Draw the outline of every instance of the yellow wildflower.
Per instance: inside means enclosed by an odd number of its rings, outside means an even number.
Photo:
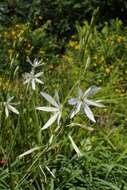
[[[73,48],[74,47],[76,47],[74,46],[78,44],[74,41],[69,41],[69,46]]]
[[[67,55],[64,55],[62,56],[65,61],[71,63],[73,62],[73,58],[71,56]]]
[[[14,32],[13,30],[11,33],[12,36],[15,36],[16,34],[15,30]]]
[[[80,45],[78,43],[74,48],[77,50],[81,49],[80,48]]]
[[[78,42],[76,41],[70,41],[69,44],[69,46],[77,50],[81,49],[80,48],[80,46]]]
[[[111,73],[111,72],[110,68],[106,68],[105,71],[107,74]]]
[[[119,44],[120,43],[124,42],[124,37],[122,36],[118,36],[116,40]]]

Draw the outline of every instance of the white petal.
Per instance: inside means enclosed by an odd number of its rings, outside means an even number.
[[[76,110],[74,108],[71,112],[70,117],[71,120],[76,114],[75,115]]]
[[[100,107],[106,107],[98,101],[95,101],[86,99],[85,102],[89,105]]]
[[[41,92],[41,95],[50,103],[54,106],[56,107],[60,107],[59,106],[55,100],[48,94],[44,92]]]
[[[19,102],[10,102],[9,106],[10,105],[19,105],[21,103]]]
[[[92,86],[86,90],[84,94],[84,97],[87,97],[93,95],[98,92],[101,88],[96,86]]]
[[[75,98],[71,98],[73,99],[68,100],[68,103],[71,105],[76,105],[77,103],[77,99]]]
[[[30,73],[27,73],[23,74],[23,76],[24,79],[28,79],[32,76],[31,75]]]
[[[41,84],[44,84],[44,82],[39,79],[35,79],[36,81],[37,82]]]
[[[14,99],[14,96],[10,97],[7,99],[8,104],[10,102]]]
[[[8,108],[9,107],[5,106],[5,113],[7,119],[9,115],[9,113]]]
[[[69,134],[69,138],[72,144],[72,145],[78,156],[81,156],[82,155],[79,149],[70,135]]]
[[[85,112],[87,116],[91,121],[96,122],[94,117],[93,112],[92,112],[87,104],[83,104],[85,105],[83,107]]]
[[[36,74],[35,77],[39,77],[44,74],[43,73],[43,72],[40,72]]]
[[[52,112],[57,112],[58,110],[58,108],[51,107],[47,107],[43,106],[44,107],[37,107],[36,109],[41,111]]]
[[[60,113],[57,113],[52,116],[50,118],[42,128],[42,130],[46,129],[51,125],[54,123],[57,118],[59,114]]]
[[[19,113],[17,109],[10,105],[8,105],[8,109],[14,113],[16,114],[20,114]]]
[[[38,67],[42,65],[41,63],[41,59],[39,62],[37,58],[35,58],[32,65],[34,68]]]
[[[32,65],[33,67],[33,65],[28,55],[26,61]]]
[[[33,62],[33,66],[36,67],[39,65],[39,62],[37,58],[35,58]]]
[[[58,125],[56,129],[55,130],[56,133],[59,129],[60,127],[60,121],[62,113],[60,111],[59,114],[57,118],[57,125]]]
[[[24,81],[23,84],[31,83],[30,82],[30,80],[32,79],[28,79]]]
[[[31,82],[32,86],[32,89],[35,90],[35,80],[33,78]]]
[[[70,117],[71,119],[80,111],[82,103],[81,102],[77,104],[75,109],[73,110],[72,111]]]

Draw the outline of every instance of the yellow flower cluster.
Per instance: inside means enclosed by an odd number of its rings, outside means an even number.
[[[79,50],[80,49],[80,45],[79,45],[78,41],[71,41],[73,40],[69,41],[69,45],[68,43],[69,47],[76,49],[74,50]]]
[[[69,55],[66,54],[62,56],[62,57],[65,62],[72,63],[73,61],[73,57]]]
[[[8,29],[8,31],[5,31],[4,34],[4,39],[6,40],[10,39],[15,40],[20,40],[21,42],[21,38],[25,37],[24,36],[24,32],[25,33],[27,29],[28,31],[28,24],[18,24]]]
[[[9,80],[9,79],[1,77],[0,80],[0,89],[2,90],[13,91],[17,91],[18,89],[22,89],[23,87],[23,81],[20,80],[20,79],[12,81]]]
[[[118,36],[116,40],[118,43],[123,43],[124,41],[124,37],[122,36]]]

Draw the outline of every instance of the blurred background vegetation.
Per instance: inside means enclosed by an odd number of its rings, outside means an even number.
[[[26,64],[26,56],[42,58],[52,63],[59,62],[58,56],[64,54],[66,49],[66,43],[70,40],[71,36],[77,32],[76,25],[78,22],[82,26],[86,20],[89,22],[92,16],[93,11],[99,6],[99,11],[98,15],[96,19],[97,29],[101,31],[108,21],[110,26],[111,24],[114,32],[113,24],[109,20],[119,18],[124,26],[127,22],[126,12],[127,12],[127,0],[77,0],[53,0],[55,1],[49,0],[0,0],[0,42],[1,40],[0,49],[0,57],[1,63],[0,70],[0,74],[10,75],[11,71],[13,74],[15,69],[20,74],[25,71],[28,70],[28,66]],[[123,33],[122,28],[120,32]]]

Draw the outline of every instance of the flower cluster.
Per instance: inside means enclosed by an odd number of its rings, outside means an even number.
[[[19,104],[20,103],[13,102],[11,101],[15,98],[13,97],[15,96],[11,97],[8,95],[7,97],[7,101],[3,102],[3,105],[5,109],[5,113],[6,119],[9,117],[9,113],[10,111],[18,115],[19,113],[19,112],[14,106]]]
[[[91,96],[97,93],[100,89],[101,88],[94,86],[92,86],[87,89],[84,93],[80,87],[78,87],[78,94],[76,98],[72,98],[68,100],[68,103],[74,107],[71,112],[70,115],[70,119],[71,119],[75,116],[81,111],[83,111],[86,115],[92,122],[96,122],[94,115],[90,108],[92,106],[100,107],[104,107],[104,106],[101,102],[101,100],[93,100],[89,98]],[[56,130],[59,129],[60,125],[60,122],[63,114],[63,110],[65,107],[65,102],[64,104],[60,103],[60,100],[59,95],[57,91],[55,91],[55,95],[54,98],[49,95],[48,93],[42,92],[41,91],[41,95],[46,101],[47,99],[48,103],[52,106],[40,106],[36,107],[36,109],[42,111],[51,113],[51,115],[49,119],[44,125],[42,128],[42,130],[46,129],[52,125],[56,120],[57,122],[57,126],[58,126]],[[38,59],[34,59],[33,63],[28,56],[27,58],[27,62],[32,66],[30,73],[25,73],[23,76],[25,80],[24,79],[24,84],[27,84],[27,87],[31,86],[34,91],[36,90],[36,83],[43,84],[45,83],[39,78],[43,75],[43,72],[36,72],[36,69],[42,66],[43,65],[42,61],[38,61]],[[13,97],[9,97],[8,95],[7,101],[3,103],[3,104],[5,108],[5,114],[7,119],[10,111],[16,114],[19,114],[19,112],[14,106],[18,104],[11,101],[15,98]]]
[[[26,73],[23,75],[24,79],[25,79],[24,84],[27,84],[27,88],[30,84],[31,85],[33,90],[37,89],[36,88],[36,83],[44,84],[44,82],[43,81],[39,79],[43,74],[43,72],[40,72],[36,73],[35,69],[36,71],[36,67],[37,68],[41,66],[42,66],[42,65],[41,61],[39,61],[36,59],[34,59],[33,64],[31,61],[29,57],[27,57],[27,62],[31,64],[32,68],[30,72],[31,73]]]
[[[100,88],[95,86],[91,86],[91,87],[87,89],[83,94],[83,92],[79,87],[78,90],[78,97],[76,98],[72,98],[67,102],[71,105],[74,105],[75,107],[72,111],[70,115],[70,119],[77,115],[80,110],[83,110],[87,116],[92,122],[96,122],[94,116],[93,112],[91,111],[90,106],[103,107],[105,106],[101,103],[101,100],[92,100],[87,98],[92,95],[93,95],[99,91],[100,89]],[[58,129],[60,126],[60,120],[62,116],[63,108],[62,102],[61,104],[60,102],[58,92],[55,93],[55,99],[48,94],[44,92],[41,92],[41,94],[53,107],[46,106],[38,107],[35,109],[42,111],[49,112],[53,113],[52,114],[50,118],[42,128],[42,129],[46,129],[51,125],[57,120]]]

